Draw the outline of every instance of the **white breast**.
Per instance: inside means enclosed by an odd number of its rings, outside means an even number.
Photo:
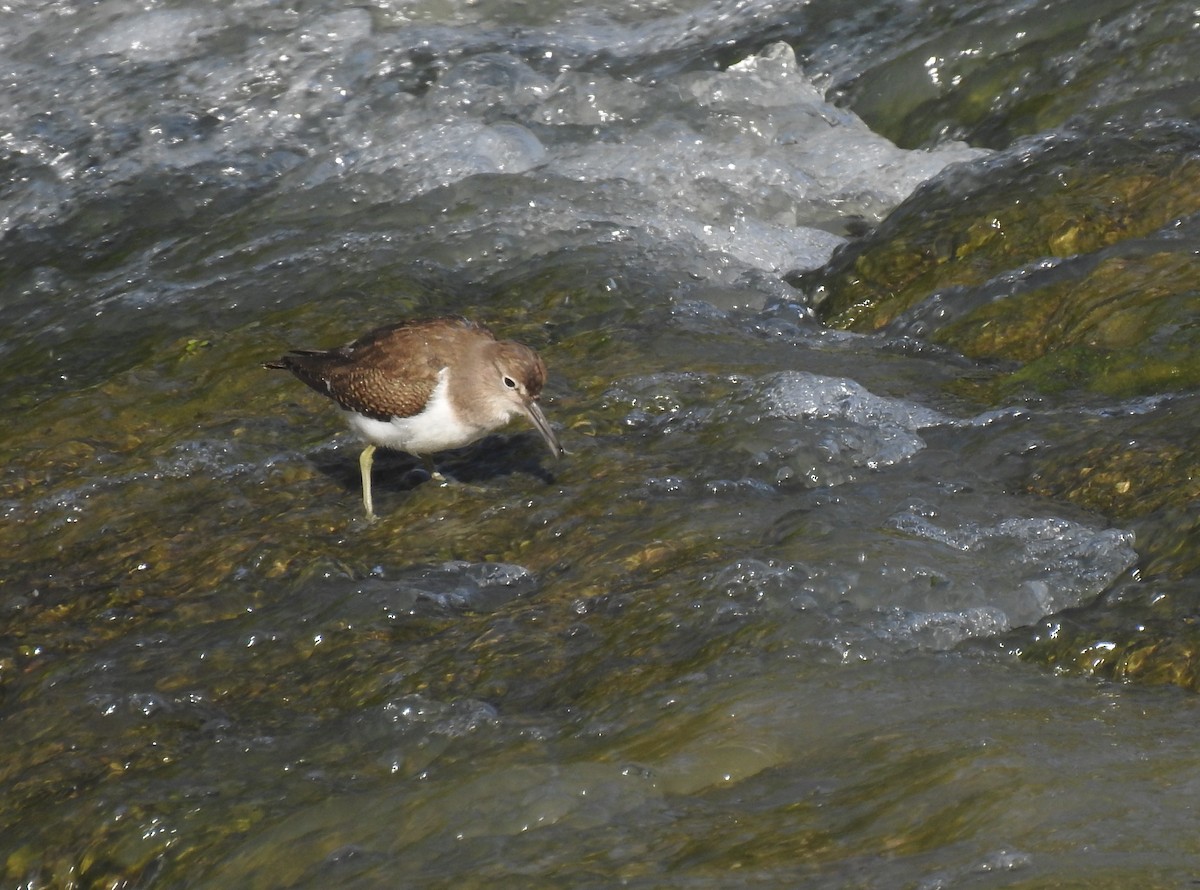
[[[449,386],[449,369],[444,368],[439,374],[438,382],[425,408],[421,413],[405,418],[394,418],[388,421],[375,420],[353,412],[345,412],[350,426],[364,440],[378,446],[400,450],[416,455],[425,455],[464,446],[488,433],[488,427],[468,422],[455,411],[447,394]]]

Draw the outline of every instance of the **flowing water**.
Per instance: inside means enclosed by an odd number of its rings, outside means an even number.
[[[1184,4],[743,0],[307,2],[12,2],[0,6],[0,223],[0,407],[5,418],[0,537],[0,871],[5,887],[1182,887],[1199,881],[1200,716],[1194,695],[1176,686],[1125,685],[1019,658],[1085,608],[1145,597],[1142,530],[1038,490],[1038,460],[1063,442],[1197,411],[1189,391],[974,403],[953,386],[990,369],[902,327],[871,335],[827,328],[788,280],[823,265],[923,186],[1062,137],[1195,115],[1199,17]],[[515,428],[441,461],[450,484],[422,483],[405,456],[378,457],[375,524],[361,519],[355,444],[330,404],[261,364],[293,346],[331,346],[402,316],[466,313],[540,350],[552,376],[542,404],[570,454],[553,463],[532,431]]]

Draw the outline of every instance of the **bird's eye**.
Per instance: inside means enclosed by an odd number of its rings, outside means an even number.
[[[511,389],[516,389],[517,385],[516,381],[510,377],[506,376],[502,379],[505,386]]]

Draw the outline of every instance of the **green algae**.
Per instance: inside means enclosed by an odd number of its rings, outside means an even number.
[[[1134,440],[1066,448],[1037,467],[1030,489],[1044,496],[1064,499],[1092,511],[1106,515],[1116,522],[1125,523],[1171,507],[1184,507],[1200,499],[1200,457],[1195,450],[1166,441],[1141,439]]]
[[[834,326],[872,331],[889,323],[937,291],[980,286],[1002,273],[1046,258],[1091,253],[1125,240],[1150,235],[1172,220],[1200,210],[1200,159],[1190,150],[1194,142],[1190,132],[1165,129],[1141,134],[1051,139],[1025,152],[1011,151],[991,161],[953,168],[906,200],[869,236],[841,251],[824,269],[796,278],[797,285],[812,296],[822,317]]]
[[[806,282],[824,301],[819,309],[834,324],[859,329],[907,330],[915,322],[922,336],[981,362],[982,371],[949,384],[947,393],[990,406],[1050,398],[1072,404],[1080,393],[1119,399],[1170,394],[1179,406],[1066,430],[1033,457],[1023,487],[1037,496],[1065,501],[1136,530],[1142,585],[1179,584],[1200,573],[1200,525],[1195,516],[1200,474],[1194,443],[1200,434],[1191,400],[1180,395],[1200,389],[1200,295],[1195,276],[1196,213],[1200,208],[1200,167],[1192,146],[1168,130],[1082,146],[1069,140],[1022,157],[1020,169],[993,185],[978,171],[948,175],[934,187],[918,193],[874,234]],[[1142,588],[1120,610],[1102,602],[1057,625],[1054,634],[1016,630],[1010,638],[1023,657],[1058,669],[1121,680],[1197,687],[1196,635],[1190,620],[1195,598],[1178,594],[1149,609],[1156,594]]]
[[[927,27],[937,37],[880,54],[879,60],[839,91],[839,101],[849,105],[876,130],[904,147],[917,147],[952,135],[973,145],[1004,147],[1023,136],[1084,124],[1097,132],[1117,118],[1134,124],[1167,119],[1195,120],[1200,114],[1193,82],[1196,75],[1189,8],[1166,0],[1131,6],[1121,0],[1105,0],[1085,7],[1059,3],[1050,8],[1005,8],[996,20],[949,22],[944,11],[932,5],[925,14],[932,18]]]
[[[1027,660],[1067,673],[1149,685],[1171,685],[1200,693],[1200,625],[1195,618],[1200,594],[1193,583],[1153,583],[1150,596],[1138,596],[1106,603],[1103,608],[1080,609],[1048,618],[1033,628],[1019,629],[1007,635],[1003,644]]]
[[[1091,675],[1124,682],[1176,685],[1200,692],[1200,637],[1195,619],[1200,600],[1194,579],[1200,576],[1200,461],[1193,443],[1200,434],[1200,417],[1194,396],[1170,399],[1162,410],[1108,419],[1103,425],[1088,424],[1062,430],[1053,446],[1033,459],[1024,485],[1037,496],[1072,503],[1134,531],[1140,560],[1133,574],[1095,604],[1052,617],[1031,628],[1019,628],[1006,635],[1006,644],[1027,659],[1066,673]]]
[[[670,523],[642,539],[645,503],[612,501],[613,488],[639,461],[634,444],[616,442],[627,406],[601,397],[616,375],[655,370],[653,357],[639,370],[627,337],[592,346],[587,375],[570,372],[588,337],[547,345],[539,328],[504,325],[501,332],[537,343],[552,368],[551,418],[569,430],[570,457],[550,464],[519,428],[445,462],[461,484],[406,486],[402,459],[379,468],[380,522],[361,519],[355,448],[328,449],[343,423],[327,402],[259,364],[295,343],[296,331],[312,331],[309,343],[337,343],[352,331],[320,331],[326,307],[317,304],[299,315],[262,321],[222,335],[198,332],[159,343],[149,360],[96,386],[59,393],[16,415],[1,446],[3,497],[19,505],[0,527],[0,545],[13,555],[1,584],[11,615],[0,663],[0,693],[22,697],[23,727],[56,726],[55,665],[97,659],[134,629],[147,643],[137,662],[125,655],[122,669],[136,693],[163,702],[152,715],[128,714],[130,693],[112,692],[113,715],[95,726],[82,723],[50,745],[10,732],[11,754],[0,768],[8,788],[0,818],[12,825],[50,793],[101,794],[113,786],[135,802],[122,825],[92,824],[84,813],[64,812],[56,824],[13,835],[5,876],[14,879],[36,872],[52,884],[107,882],[152,869],[183,829],[201,849],[261,821],[271,808],[249,802],[238,814],[194,812],[186,828],[172,822],[188,802],[140,800],[136,787],[174,784],[179,764],[195,762],[223,726],[253,726],[269,737],[271,725],[341,713],[349,704],[379,704],[400,693],[540,701],[550,708],[595,687],[584,660],[570,630],[571,613],[530,602],[499,623],[487,615],[413,615],[358,617],[287,614],[289,594],[327,579],[367,582],[378,573],[454,559],[519,563],[556,581],[556,596],[581,601],[647,585],[712,551],[709,535],[677,536]],[[629,678],[637,686],[668,675],[676,661],[662,659],[672,626],[663,623],[659,642],[632,656],[647,666]],[[244,643],[212,649],[195,641],[214,633]],[[265,750],[274,770],[287,753]],[[420,758],[412,754],[402,769],[419,770]],[[196,789],[201,799],[221,789]]]
[[[249,833],[267,837],[278,820],[365,779],[412,778],[465,754],[436,736],[408,749],[378,728],[379,759],[358,757],[349,736],[374,731],[359,721],[399,700],[496,703],[508,722],[489,743],[511,764],[538,751],[537,730],[520,737],[529,714],[604,715],[623,735],[613,756],[654,761],[675,793],[693,793],[727,773],[739,787],[788,760],[734,722],[693,715],[632,728],[620,725],[630,699],[656,700],[681,677],[702,676],[731,657],[784,656],[794,644],[771,622],[724,625],[705,601],[706,584],[732,557],[759,553],[773,503],[680,499],[677,511],[637,486],[652,476],[736,478],[752,459],[719,416],[678,451],[670,435],[643,436],[630,411],[664,427],[696,406],[736,403],[743,375],[779,369],[791,354],[760,354],[761,342],[670,329],[668,309],[645,310],[644,278],[601,274],[604,252],[587,250],[571,262],[493,284],[487,317],[500,332],[537,345],[552,368],[546,408],[573,453],[554,464],[543,458],[533,435],[518,428],[444,462],[457,485],[410,484],[405,458],[379,462],[380,522],[361,519],[354,445],[342,446],[343,423],[328,402],[259,364],[291,346],[334,345],[381,321],[378,307],[353,295],[313,300],[296,313],[266,313],[252,325],[140,333],[123,359],[92,385],[54,384],[15,411],[0,449],[0,494],[13,505],[0,537],[12,560],[1,584],[12,618],[0,654],[0,691],[22,715],[9,730],[0,819],[13,826],[3,873],[9,882],[108,886],[152,876],[178,884]],[[854,855],[920,855],[952,837],[969,837],[991,801],[1007,802],[1004,782],[974,784],[954,801],[937,800],[936,789],[970,782],[971,757],[935,750],[885,762],[823,807],[796,801],[743,814],[741,832],[717,851],[689,838],[686,823],[659,840],[675,867],[713,876],[795,860],[818,865]],[[1167,282],[1187,269],[1169,249],[1106,257],[1074,279],[1089,296],[1071,308],[1047,309],[1060,296],[1053,283],[1014,297],[1019,313],[953,317],[943,344],[967,343],[988,359],[1064,365],[1019,387],[1052,386],[1070,369],[1068,390],[1121,370],[1120,351],[1153,340],[1168,366],[1190,347],[1190,293]],[[1145,572],[1177,579],[1196,569],[1187,505],[1194,473],[1186,427],[1164,436],[1157,415],[1143,425],[1093,429],[1033,464],[1026,490],[1136,523]],[[1187,608],[1180,594],[1176,613],[1120,612],[1124,625],[1080,626],[1071,643],[1042,647],[1014,635],[1022,656],[1064,670],[1190,687],[1195,673],[1190,637],[1169,622]],[[363,591],[404,578],[409,568],[458,559],[521,564],[540,578],[534,595],[516,594],[502,611],[373,603]],[[430,303],[424,286],[384,275],[391,313]],[[289,727],[315,724],[329,731],[288,747]],[[868,761],[888,751],[885,737],[857,736]],[[995,246],[995,228],[984,224],[969,233],[979,251]],[[123,801],[104,821],[77,802]],[[1021,311],[1034,317],[1016,337],[991,339],[997,327],[1021,325]],[[1077,246],[1093,235],[1075,226],[1054,243]],[[60,711],[75,713],[96,714],[64,728]],[[1144,392],[1142,377],[1112,392]],[[835,829],[822,821],[831,806],[841,815]],[[1135,287],[1139,275],[1158,289],[1145,295]],[[638,378],[663,373],[644,394]],[[50,798],[64,803],[32,821]],[[323,837],[322,856],[344,836]],[[1123,656],[1102,660],[1109,640]],[[445,312],[471,305],[447,298]]]
[[[1200,167],[1191,130],[1168,127],[1087,140],[1055,139],[1029,152],[945,173],[939,181],[915,194],[871,235],[848,248],[824,269],[798,279],[829,323],[855,330],[879,330],[917,336],[978,361],[978,370],[946,385],[946,394],[990,407],[1027,402],[1075,405],[1084,400],[1170,396],[1160,407],[1062,429],[1029,457],[1020,487],[1038,497],[1067,502],[1135,531],[1139,555],[1137,574],[1120,606],[1103,600],[1045,628],[1013,630],[1005,640],[1025,658],[1065,672],[1196,689],[1200,673],[1189,581],[1200,572],[1200,521],[1196,517],[1200,472],[1194,443],[1199,435],[1192,394],[1200,387],[1200,295],[1195,274]],[[1183,585],[1172,597],[1158,592],[1163,585]]]
[[[935,184],[918,191],[869,236],[845,249],[824,269],[794,279],[830,324],[855,330],[887,330],[919,336],[981,362],[986,373],[965,376],[948,387],[948,394],[995,406],[1020,398],[1084,391],[1117,397],[1190,390],[1200,386],[1200,292],[1194,276],[1195,233],[1200,205],[1200,158],[1192,149],[1190,130],[1162,129],[1089,141],[1053,139],[1029,151],[946,172]]]
[[[1109,256],[1086,272],[1046,286],[1030,288],[984,306],[937,330],[931,339],[978,359],[1017,361],[1022,365],[1010,373],[999,373],[982,385],[972,381],[958,390],[995,404],[1023,392],[1061,393],[1078,388],[1121,398],[1154,393],[1186,391],[1200,387],[1200,290],[1196,285],[1191,250],[1168,249],[1143,255]]]

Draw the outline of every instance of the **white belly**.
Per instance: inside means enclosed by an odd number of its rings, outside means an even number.
[[[448,386],[448,373],[443,369],[438,383],[424,411],[408,418],[396,418],[386,421],[376,420],[348,411],[346,415],[350,426],[364,440],[377,446],[400,450],[416,455],[425,455],[464,446],[480,438],[488,432],[488,427],[464,422],[455,411],[446,394]]]

